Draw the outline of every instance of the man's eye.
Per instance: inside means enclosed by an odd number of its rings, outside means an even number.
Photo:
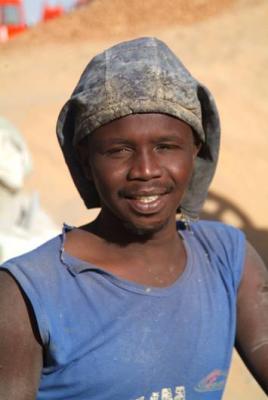
[[[157,148],[157,150],[175,150],[180,148],[180,146],[176,144],[170,143],[161,143],[156,146]]]
[[[119,156],[124,155],[130,152],[131,150],[130,148],[126,147],[113,147],[115,148],[111,148],[106,151],[107,156],[108,155],[115,156]]]

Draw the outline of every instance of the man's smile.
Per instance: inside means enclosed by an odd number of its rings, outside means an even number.
[[[166,202],[166,200],[165,202],[167,192],[161,194],[143,195],[138,195],[126,198],[127,201],[130,207],[135,213],[142,214],[155,214],[161,211],[164,206]]]
[[[137,196],[133,198],[143,203],[149,203],[153,202],[159,198],[159,195],[149,195],[151,196],[147,195],[149,196]]]
[[[138,200],[143,201],[146,203],[148,203],[155,200],[161,196],[162,196],[171,192],[173,188],[174,187],[170,184],[165,186],[163,185],[156,186],[147,188],[143,187],[142,188],[134,187],[132,189],[122,190],[119,191],[119,196],[125,198],[130,199],[134,199]]]

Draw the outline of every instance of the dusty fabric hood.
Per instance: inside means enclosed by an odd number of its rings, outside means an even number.
[[[92,208],[100,206],[99,198],[94,184],[88,181],[84,175],[76,151],[76,145],[85,137],[93,132],[97,128],[118,118],[132,114],[153,112],[166,114],[180,119],[190,125],[202,142],[202,147],[196,160],[193,174],[188,188],[179,207],[180,211],[190,218],[196,219],[206,198],[209,185],[215,172],[218,156],[220,136],[220,124],[218,114],[214,100],[207,88],[194,79],[174,53],[161,41],[155,38],[140,38],[118,44],[114,46],[93,58],[84,71],[71,97],[61,110],[57,123],[57,135],[64,157],[76,186],[87,207]]]

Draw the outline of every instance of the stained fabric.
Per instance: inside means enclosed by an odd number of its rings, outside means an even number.
[[[180,119],[189,124],[202,142],[202,147],[196,160],[192,179],[180,206],[181,211],[186,215],[192,218],[197,218],[207,194],[208,188],[214,174],[218,157],[220,130],[219,118],[215,103],[208,89],[196,80],[192,76],[172,51],[161,41],[155,38],[140,38],[118,44],[98,55],[91,60],[84,71],[70,99],[64,106],[60,113],[57,123],[57,134],[61,148],[75,184],[80,194],[88,208],[99,207],[100,203],[94,184],[86,179],[79,162],[75,148],[80,141],[99,127],[118,118],[137,113],[163,113]]]
[[[121,279],[98,266],[71,256],[64,250],[64,234],[53,239],[34,251],[9,261],[2,266],[16,279],[32,306],[44,348],[44,361],[37,400],[147,400],[151,399],[220,400],[223,394],[227,373],[230,365],[236,327],[236,311],[237,291],[243,270],[245,251],[245,238],[241,231],[219,223],[200,221],[192,224],[192,230],[179,231],[182,236],[187,255],[187,261],[184,271],[173,284],[164,288],[150,287]]]

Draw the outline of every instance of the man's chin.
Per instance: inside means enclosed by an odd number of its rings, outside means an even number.
[[[139,224],[141,225],[130,223],[132,222],[125,222],[125,228],[134,235],[138,236],[144,239],[148,239],[152,236],[160,231],[165,227],[166,223],[160,222],[152,224]]]

